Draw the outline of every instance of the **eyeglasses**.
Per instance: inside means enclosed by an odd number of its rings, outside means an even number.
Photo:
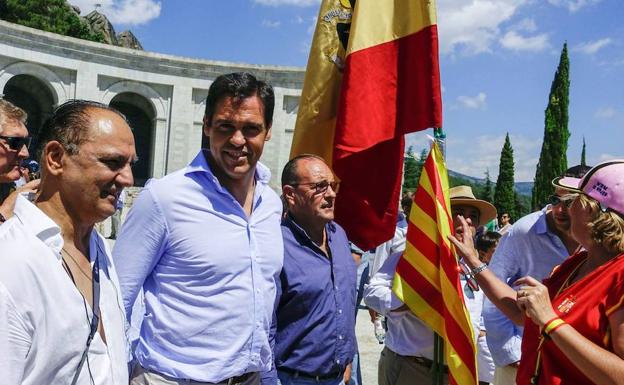
[[[310,186],[314,190],[314,194],[317,195],[326,193],[326,192],[330,186],[334,192],[338,194],[340,183],[336,181],[329,182],[329,181],[324,180],[319,182],[303,183],[299,183],[291,184],[292,187],[299,186]]]
[[[579,194],[577,193],[570,193],[572,194],[567,194],[562,196],[552,195],[549,198],[549,202],[552,206],[556,206],[562,203],[564,204],[566,208],[570,208],[572,204]]]
[[[0,139],[4,140],[9,149],[13,151],[20,151],[25,145],[27,148],[30,146],[32,138],[28,136],[26,137],[22,137],[4,136],[0,135]]]

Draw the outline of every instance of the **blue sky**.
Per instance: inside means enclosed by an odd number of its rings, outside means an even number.
[[[514,150],[517,181],[532,181],[543,137],[544,115],[549,91],[563,43],[567,40],[571,67],[569,165],[579,163],[583,136],[586,140],[588,163],[593,164],[605,159],[624,158],[624,24],[619,20],[624,14],[624,0],[438,0],[438,26],[440,34],[440,62],[443,91],[444,127],[448,137],[448,164],[450,169],[481,178],[487,168],[494,177],[498,174],[498,161],[505,134],[509,132]],[[213,60],[305,67],[320,0],[69,0],[87,14],[98,2],[118,32],[130,28],[148,51]],[[407,140],[418,151],[427,145],[424,134],[411,134]]]

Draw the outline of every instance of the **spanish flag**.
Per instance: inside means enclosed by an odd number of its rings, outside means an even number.
[[[404,134],[442,125],[436,18],[434,1],[424,0],[324,0],[321,6],[306,73],[290,157],[305,153],[321,155],[332,168],[341,181],[341,189],[336,201],[336,219],[345,229],[350,239],[362,249],[370,249],[391,238],[394,232],[398,210],[404,151]]]
[[[476,355],[473,332],[469,314],[465,306],[460,282],[458,262],[448,237],[452,232],[452,218],[450,214],[449,186],[447,172],[441,152],[435,143],[423,167],[423,168],[410,213],[407,235],[406,248],[397,266],[393,289],[398,298],[410,308],[420,319],[445,340],[445,356],[449,369],[449,384],[472,385],[477,384]]]

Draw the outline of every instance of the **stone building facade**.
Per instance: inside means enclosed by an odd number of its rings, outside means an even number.
[[[134,171],[137,185],[142,185],[148,178],[159,177],[185,166],[197,153],[201,145],[203,116],[208,89],[212,81],[219,75],[230,72],[247,71],[273,85],[276,99],[272,138],[266,145],[261,161],[272,170],[271,187],[278,188],[281,169],[288,159],[304,75],[304,68],[254,65],[200,60],[135,50],[76,39],[0,21],[0,94],[26,110],[29,115],[28,127],[35,140],[40,126],[56,106],[70,99],[88,99],[115,106],[128,117],[135,134],[139,162]]]

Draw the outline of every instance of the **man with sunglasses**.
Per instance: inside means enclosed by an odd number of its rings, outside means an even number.
[[[21,177],[21,164],[29,155],[28,149],[31,139],[28,134],[25,124],[27,115],[22,109],[3,99],[0,99],[0,184],[5,184],[13,182],[17,180]],[[0,197],[0,224],[10,217],[13,207],[15,196],[3,203],[3,197]]]
[[[355,328],[356,268],[344,230],[333,221],[336,194],[339,186],[332,172],[323,159],[314,155],[299,155],[285,165],[282,175],[282,191],[288,212],[281,225],[284,244],[284,265],[278,280],[275,322],[275,365],[280,382],[284,385],[310,384],[335,385],[349,381],[349,374],[345,374],[353,359],[356,349]],[[262,379],[264,385],[275,385],[277,381],[274,371]]]
[[[574,197],[567,190],[555,186],[554,194],[550,197],[548,205],[541,210],[519,219],[502,238],[492,258],[489,268],[501,279],[505,282],[511,283],[524,276],[530,276],[540,281],[549,275],[554,267],[560,264],[577,249],[578,245],[569,232],[570,220],[568,209]],[[496,367],[494,381],[494,385],[514,385],[520,358],[520,352],[523,328],[515,324],[509,319],[487,299],[484,305],[483,315],[487,331],[487,341]],[[591,167],[578,165],[568,169],[562,176],[581,178]]]
[[[201,150],[187,167],[157,180],[151,180],[137,197],[119,234],[113,252],[118,269],[126,311],[130,320],[135,301],[143,288],[145,308],[138,344],[134,353],[137,363],[134,368],[131,384],[260,384],[260,372],[270,369],[272,360],[269,336],[278,274],[282,266],[283,250],[280,229],[282,205],[278,196],[269,186],[270,170],[259,162],[266,141],[270,139],[275,96],[271,86],[248,73],[234,73],[216,77],[208,92],[204,122],[204,134],[209,140],[209,148]]]

